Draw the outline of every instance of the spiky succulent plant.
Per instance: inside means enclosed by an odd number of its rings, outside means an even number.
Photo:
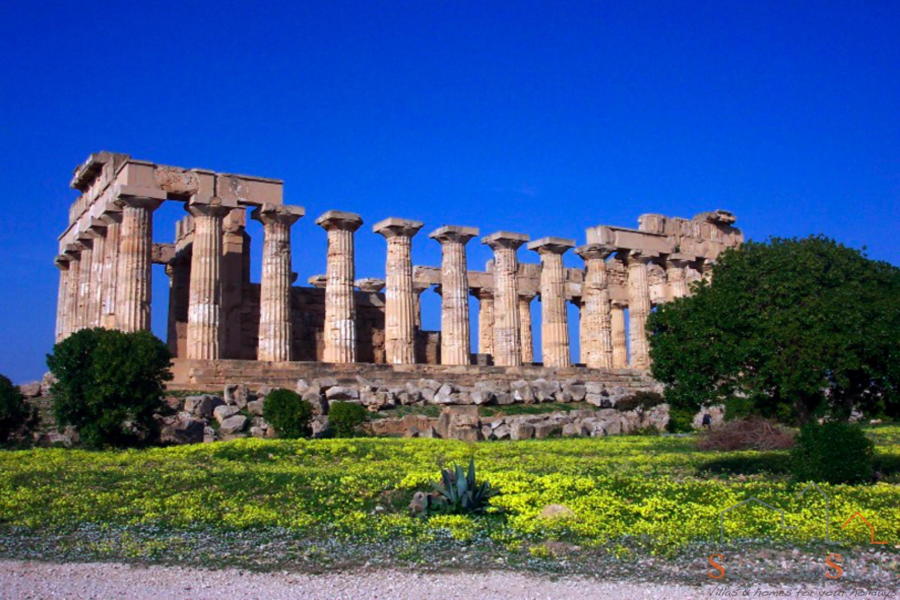
[[[451,469],[441,469],[441,482],[434,484],[435,500],[432,505],[432,509],[439,512],[458,514],[483,513],[487,507],[491,498],[500,493],[486,481],[476,482],[474,459],[471,459],[467,470],[458,465]]]

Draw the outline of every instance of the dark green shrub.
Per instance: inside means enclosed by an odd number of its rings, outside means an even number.
[[[366,421],[367,411],[362,405],[348,402],[333,402],[329,408],[329,426],[336,437],[351,437],[358,434],[360,426]]]
[[[649,391],[638,391],[631,395],[620,399],[616,401],[615,408],[622,411],[629,411],[638,409],[647,410],[666,402],[661,394]]]
[[[310,422],[312,417],[312,407],[310,403],[304,400],[295,392],[285,389],[276,389],[269,393],[264,400],[263,410],[264,418],[276,431],[279,437],[291,439],[311,436]]]
[[[488,506],[490,498],[498,495],[499,491],[486,482],[476,482],[474,459],[471,459],[467,471],[458,465],[453,469],[441,469],[441,482],[433,485],[436,496],[428,508],[432,511],[454,514],[472,514],[483,513]]]
[[[802,427],[791,452],[791,472],[798,481],[820,481],[834,484],[841,483],[857,483],[871,481],[874,473],[874,443],[865,436],[861,428],[857,425],[844,422],[827,422],[821,425],[815,422],[811,422]]]
[[[158,427],[152,415],[163,410],[164,382],[171,379],[169,368],[171,356],[167,346],[148,331],[128,333],[109,329],[96,328],[77,331],[56,345],[46,361],[57,381],[51,389],[55,417],[59,428],[70,424],[77,430],[83,443],[90,447],[139,445],[149,443],[158,437]]]
[[[691,409],[681,408],[676,408],[670,405],[669,408],[669,420],[666,426],[666,430],[671,433],[685,433],[693,431],[693,423],[694,413]]]
[[[37,410],[28,404],[19,389],[5,376],[0,375],[0,445],[15,439],[26,439],[37,423]]]

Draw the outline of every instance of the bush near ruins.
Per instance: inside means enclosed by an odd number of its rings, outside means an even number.
[[[264,400],[263,410],[264,418],[276,431],[279,437],[292,439],[311,436],[310,422],[312,417],[312,407],[310,403],[304,400],[295,392],[285,389],[276,389],[269,393]]]
[[[329,420],[329,426],[336,437],[352,437],[359,434],[361,425],[365,422],[368,411],[362,406],[356,403],[344,402],[335,402],[330,405],[328,414]]]
[[[862,253],[819,235],[802,239],[772,239],[764,243],[748,242],[741,247],[723,252],[714,268],[711,283],[695,282],[692,295],[661,306],[648,318],[653,377],[666,384],[666,399],[673,407],[697,410],[704,404],[728,403],[746,412],[799,425],[826,414],[834,418],[846,418],[854,408],[872,416],[900,417],[900,301],[900,269],[887,263],[870,260]]]
[[[19,389],[6,377],[0,374],[0,444],[4,444],[17,439],[26,439],[37,423],[37,411],[28,404]]]
[[[57,380],[51,389],[55,418],[60,429],[69,424],[76,429],[82,442],[89,447],[144,445],[157,439],[158,430],[153,414],[164,409],[163,399],[164,383],[172,378],[169,369],[171,356],[167,346],[148,331],[128,333],[110,329],[95,328],[79,330],[54,346],[53,351],[47,358],[47,364]]]
[[[865,436],[860,426],[843,422],[826,422],[822,424],[812,422],[803,426],[797,438],[797,443],[791,453],[791,472],[798,481],[816,481],[834,484],[845,483],[866,483],[872,480],[874,473],[874,443]]]

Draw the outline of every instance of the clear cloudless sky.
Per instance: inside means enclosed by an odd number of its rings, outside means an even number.
[[[40,377],[52,343],[58,275],[51,262],[75,192],[67,187],[72,169],[94,151],[109,150],[160,163],[283,178],[286,202],[305,206],[309,215],[293,226],[293,260],[301,281],[325,269],[325,235],[313,220],[328,208],[359,212],[367,222],[357,236],[357,277],[384,276],[384,240],[370,231],[373,223],[389,215],[423,220],[425,233],[442,224],[476,225],[484,234],[501,229],[584,240],[584,228],[600,223],[635,227],[638,214],[649,212],[686,216],[717,208],[730,209],[750,239],[822,233],[896,265],[900,260],[900,9],[898,1],[794,2],[772,1],[412,2],[41,2],[9,0],[0,4],[0,159],[3,189],[0,198],[0,332],[0,372],[19,382]],[[167,280],[159,266],[154,267],[154,331],[164,334]],[[169,202],[155,217],[155,241],[172,241],[174,219],[184,213],[180,206]],[[439,264],[439,246],[421,233],[413,243],[416,264]],[[425,292],[425,326],[438,328],[439,297]],[[476,241],[470,242],[470,268],[481,268],[490,251]],[[258,280],[261,232],[254,222],[254,278]],[[535,262],[537,255],[522,249],[520,259]]]

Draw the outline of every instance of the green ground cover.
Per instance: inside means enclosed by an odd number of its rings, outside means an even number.
[[[859,521],[841,529],[846,518],[859,511],[874,526],[884,550],[895,553],[900,544],[900,490],[896,465],[900,464],[900,427],[886,426],[868,430],[875,441],[884,480],[871,485],[820,485],[828,500],[817,493],[800,494],[804,486],[790,481],[783,468],[786,452],[704,452],[696,450],[693,436],[632,436],[467,443],[434,439],[235,440],[230,442],[143,450],[101,451],[50,449],[0,451],[0,556],[19,557],[67,553],[87,558],[165,560],[200,556],[212,538],[234,547],[244,563],[262,563],[290,547],[320,565],[367,559],[372,548],[390,559],[414,561],[449,545],[469,553],[489,552],[496,560],[515,562],[515,556],[550,558],[555,544],[575,545],[587,551],[619,556],[630,554],[673,556],[696,544],[760,543],[785,546],[815,544],[824,537],[828,513],[833,543],[849,549],[869,544],[869,530]],[[438,515],[427,518],[411,516],[406,507],[414,491],[429,489],[441,465],[466,464],[474,456],[479,474],[501,490],[488,514],[480,516]],[[570,508],[573,514],[548,520],[539,514],[550,503]],[[720,523],[719,512],[752,496],[780,510],[775,512],[755,502],[728,512]],[[342,544],[357,549],[341,558],[331,545]]]

